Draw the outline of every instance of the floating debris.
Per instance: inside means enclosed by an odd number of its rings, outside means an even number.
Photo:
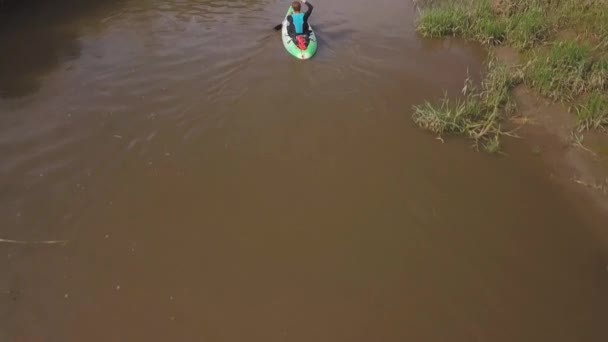
[[[9,239],[0,239],[0,243],[19,244],[66,244],[70,241],[66,240],[54,240],[34,241],[13,240]]]

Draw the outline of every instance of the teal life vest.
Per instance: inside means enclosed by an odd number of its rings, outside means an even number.
[[[304,33],[304,13],[293,13],[291,15],[295,29],[296,34],[300,34]]]

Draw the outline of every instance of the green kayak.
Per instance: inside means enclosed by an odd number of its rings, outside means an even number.
[[[299,59],[309,59],[316,53],[317,47],[317,41],[316,36],[313,30],[311,25],[309,23],[309,34],[306,36],[301,36],[295,40],[290,37],[287,31],[288,24],[287,17],[293,13],[293,8],[292,10],[291,5],[282,24],[282,40],[285,48],[290,54]]]

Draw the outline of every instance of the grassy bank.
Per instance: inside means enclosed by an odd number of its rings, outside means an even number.
[[[514,110],[515,106],[510,90],[520,81],[508,67],[494,58],[491,58],[487,66],[488,72],[481,84],[480,88],[475,87],[470,79],[466,80],[462,93],[463,97],[452,100],[446,95],[438,104],[427,102],[414,108],[413,120],[421,127],[440,135],[449,134],[463,134],[479,143],[489,152],[498,152],[500,148],[500,137],[503,133],[500,128],[500,121],[503,111],[510,112]]]
[[[510,96],[510,90],[521,81],[542,96],[571,104],[578,119],[580,130],[593,129],[605,129],[608,125],[608,53],[608,0],[564,0],[560,1],[538,0],[443,0],[439,4],[423,6],[420,12],[417,29],[423,36],[430,37],[458,36],[470,40],[474,40],[489,46],[506,45],[518,49],[523,57],[521,65],[509,69],[491,56],[484,81],[479,90],[467,91],[461,99],[453,100],[443,99],[436,103],[427,103],[414,107],[413,119],[418,125],[441,135],[451,133],[463,134],[478,141],[482,141],[486,149],[493,152],[499,145],[500,121],[504,114],[513,111],[513,101]]]
[[[551,38],[561,30],[566,29],[573,30],[595,41],[600,45],[608,48],[608,0],[563,0],[559,1],[541,0],[445,0],[436,5],[428,5],[421,10],[418,20],[418,32],[427,37],[439,37],[449,35],[459,36],[486,44],[496,45],[505,43],[520,49],[527,49],[538,45]]]

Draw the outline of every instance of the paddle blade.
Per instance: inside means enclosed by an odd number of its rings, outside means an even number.
[[[277,25],[274,27],[275,28],[273,29],[278,31],[282,29],[282,23]]]

